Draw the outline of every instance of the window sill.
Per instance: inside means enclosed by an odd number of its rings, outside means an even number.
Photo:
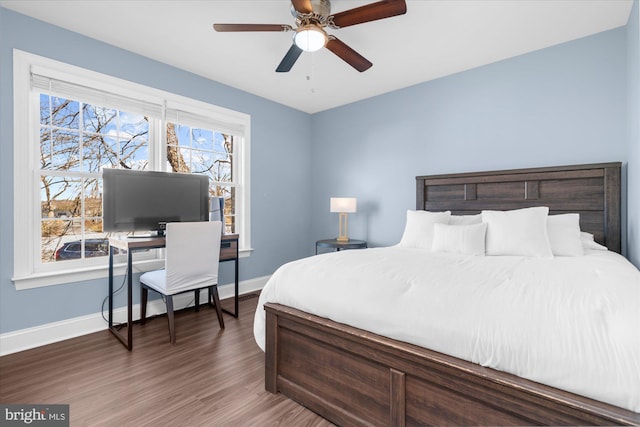
[[[103,265],[56,272],[35,273],[27,275],[12,277],[16,290],[22,290],[84,281],[98,279],[108,279],[108,264]],[[164,267],[164,260],[158,259],[144,260],[134,262],[133,265],[134,274],[149,271]],[[114,263],[114,275],[119,276],[124,275],[126,271],[126,262]]]
[[[108,278],[108,264],[102,265],[55,272],[44,272],[12,277],[16,290],[23,290],[92,280]],[[148,259],[133,262],[133,269],[135,274],[162,268],[164,267],[164,259]],[[114,264],[114,276],[123,276],[126,272],[126,261],[119,261]],[[239,250],[239,258],[247,258],[252,254],[253,248]]]

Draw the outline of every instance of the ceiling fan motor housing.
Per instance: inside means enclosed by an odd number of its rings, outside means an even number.
[[[310,0],[311,6],[313,11],[310,17],[314,18],[321,22],[326,21],[331,12],[331,4],[330,0]],[[300,17],[302,18],[309,17],[299,13],[292,5],[291,10],[292,14],[296,19]]]
[[[311,3],[312,3],[312,7],[315,13],[321,16],[325,19],[330,15],[331,9],[331,5],[330,0],[312,0]]]

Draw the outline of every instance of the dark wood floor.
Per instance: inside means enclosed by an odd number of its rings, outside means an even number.
[[[166,316],[155,317],[144,326],[134,325],[134,349],[130,353],[107,331],[100,332],[22,352],[0,357],[0,403],[45,404],[70,404],[71,426],[301,426],[332,426],[328,421],[281,395],[272,395],[264,390],[264,354],[255,343],[252,330],[257,296],[244,296],[240,304],[240,319],[224,315],[226,330],[220,331],[214,309],[203,308],[198,312],[187,310],[176,313],[176,346],[170,346]]]

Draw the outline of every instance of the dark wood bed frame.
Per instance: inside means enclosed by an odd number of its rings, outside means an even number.
[[[280,392],[338,425],[379,425],[383,426],[428,425],[609,425],[640,424],[639,414],[413,345],[387,338],[278,304],[268,303],[266,307],[266,354],[265,389],[273,393]],[[599,164],[417,177],[417,209],[450,210],[456,214],[473,214],[485,209],[502,210],[541,205],[550,207],[551,213],[580,212],[582,230],[593,233],[597,241],[620,253],[620,163]]]

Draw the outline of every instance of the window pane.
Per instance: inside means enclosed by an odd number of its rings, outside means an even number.
[[[167,123],[167,145],[178,145],[187,147],[191,147],[191,128],[188,126],[177,124],[171,123]]]
[[[73,218],[81,216],[82,200],[82,180],[79,178],[74,178],[54,176],[41,176],[41,206],[42,218]]]
[[[106,238],[104,234],[103,236],[102,229],[102,218],[94,218],[85,220],[84,224],[85,228],[85,236],[88,237],[94,238],[98,236]]]
[[[214,147],[213,138],[214,135],[212,131],[200,129],[193,129],[193,148],[202,150],[213,151]]]
[[[107,125],[102,127],[102,132],[85,134],[83,150],[83,171],[99,173],[103,167],[117,167],[124,166],[128,168],[141,170],[147,169],[149,152],[148,147],[148,138],[149,124],[144,116],[119,112],[123,128],[118,130],[118,120],[112,119]],[[98,109],[88,106],[85,110],[85,116],[95,113],[99,115],[94,119],[94,124],[100,122],[100,115],[104,109]]]
[[[56,250],[64,244],[65,240],[70,242],[74,240],[73,233],[73,228],[72,221],[59,219],[46,219],[41,222],[41,261],[44,263],[54,262],[56,259]]]
[[[218,182],[233,182],[232,167],[232,159],[231,155],[215,153],[215,157],[213,171],[213,179]]]
[[[192,150],[190,154],[191,160],[191,169],[192,173],[207,173],[213,170],[214,164],[213,153],[209,152],[196,150]],[[186,157],[189,154],[182,154]]]
[[[107,234],[99,232],[89,232],[85,234],[86,239],[82,239],[78,230],[82,229],[79,221],[45,220],[42,225],[42,248],[41,259],[43,263],[77,260],[89,258],[102,257],[108,256],[109,252],[109,244]],[[101,221],[97,220],[100,224],[101,229]]]
[[[79,102],[51,96],[51,112],[52,126],[57,127],[76,130],[79,129]]]
[[[210,191],[211,196],[225,197],[225,233],[236,233],[236,210],[235,185],[222,186],[217,183],[224,183],[235,184],[233,160],[234,136],[217,132],[211,129],[195,128],[175,123],[167,123],[166,127],[167,147],[167,170],[206,175],[210,180],[211,184]]]
[[[120,112],[121,132],[125,140],[129,140],[138,137],[148,135],[149,124],[147,119],[144,115],[119,111]]]
[[[215,133],[215,146],[214,150],[220,152],[233,153],[233,142],[234,137],[231,135],[219,133]]]
[[[99,134],[89,134],[85,135],[83,149],[83,171],[98,173],[104,167],[117,167],[119,163],[118,155],[119,151],[119,145],[117,139],[107,136]]]
[[[48,127],[41,127],[40,132],[40,169],[51,169],[53,152],[52,141],[51,128],[47,126]]]
[[[91,231],[102,231],[101,219],[102,215],[102,179],[84,179],[84,217],[86,221],[90,221],[94,224],[96,219],[100,219],[99,228],[91,227]]]
[[[236,232],[236,217],[234,216],[226,215],[225,218],[225,234],[235,234]]]
[[[41,176],[41,215],[42,219],[67,219],[84,217],[86,219],[102,218],[102,179],[87,179],[52,176]]]
[[[117,118],[117,111],[112,109],[85,104],[83,107],[83,117],[84,131],[89,132],[107,134],[113,132],[117,134],[118,121]]]
[[[128,169],[143,170],[149,169],[149,145],[146,136],[136,137],[121,144],[121,155],[122,161]]]
[[[185,164],[187,168],[182,168],[176,171],[179,172],[191,172],[192,156],[193,150],[189,149],[191,148],[186,148],[180,147],[178,151],[177,152],[179,153],[180,157],[180,162]]]
[[[149,122],[146,116],[120,111],[120,117],[121,129],[119,134],[120,140],[120,156],[123,163],[130,169],[143,170],[147,169],[149,165],[149,143],[148,139],[149,131]]]
[[[50,120],[50,96],[46,94],[40,94],[40,125],[51,125]]]
[[[76,131],[70,131],[57,129],[53,129],[50,135],[50,139],[41,140],[41,157],[46,158],[47,169],[54,170],[79,170],[79,133]],[[45,128],[42,132],[46,132]]]
[[[189,164],[190,160],[190,149],[183,149],[173,146],[167,146],[167,161],[169,165],[168,169],[174,172],[189,173],[191,172]]]
[[[215,134],[216,141],[215,148],[216,152],[215,157],[214,180],[220,182],[234,182],[233,167],[233,142],[234,137],[232,135],[217,133]]]
[[[225,233],[230,234],[236,233],[236,216],[235,205],[236,190],[234,187],[222,186],[217,185],[210,188],[210,194],[213,196],[224,197],[225,201],[224,205],[225,225]]]
[[[102,179],[74,178],[50,176],[41,176],[41,261],[45,263],[90,258],[108,255],[108,239],[107,234],[102,232]]]

